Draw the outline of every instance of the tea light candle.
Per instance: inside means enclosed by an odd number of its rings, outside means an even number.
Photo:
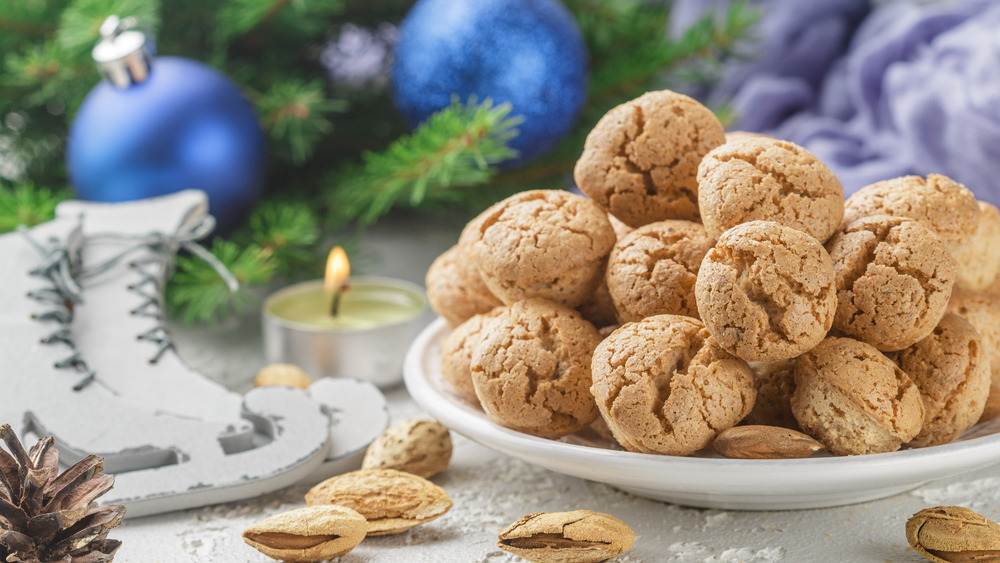
[[[349,376],[370,381],[384,388],[401,382],[403,360],[408,346],[426,322],[427,299],[422,287],[402,280],[380,277],[349,277],[349,263],[343,250],[338,247],[331,252],[325,279],[303,282],[278,291],[265,300],[262,322],[265,353],[268,363],[295,363],[313,377],[329,377]]]

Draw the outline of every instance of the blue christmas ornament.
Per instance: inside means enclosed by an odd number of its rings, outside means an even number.
[[[473,93],[481,100],[488,97],[496,103],[511,102],[513,115],[525,116],[518,136],[509,144],[521,154],[515,164],[538,156],[554,146],[567,133],[586,98],[587,80],[587,53],[583,38],[571,14],[556,0],[418,0],[401,24],[392,73],[395,102],[406,119],[414,126],[450,104],[454,95],[464,102]]]
[[[140,199],[196,188],[208,194],[210,211],[218,221],[218,232],[229,232],[245,218],[259,195],[264,176],[266,149],[263,134],[250,104],[231,81],[207,65],[183,58],[161,57],[153,59],[148,39],[141,31],[126,29],[114,15],[101,27],[104,38],[93,51],[105,79],[88,94],[75,117],[68,138],[67,163],[70,180],[79,199],[112,203]]]

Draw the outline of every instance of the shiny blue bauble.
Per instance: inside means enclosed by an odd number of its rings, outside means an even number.
[[[515,165],[548,151],[568,133],[587,95],[587,55],[585,42],[571,14],[556,0],[418,0],[402,22],[395,51],[392,80],[396,106],[413,127],[432,114],[450,105],[454,95],[464,102],[473,94],[480,100],[491,98],[495,104],[511,102],[513,115],[522,115],[525,121],[517,127],[521,133],[508,144],[521,154]]]
[[[187,189],[198,189],[207,193],[211,212],[218,221],[217,233],[224,234],[238,226],[246,217],[259,195],[264,179],[266,148],[264,137],[252,107],[230,80],[207,65],[184,58],[160,57],[153,60],[150,75],[145,81],[120,89],[103,80],[87,95],[75,118],[68,136],[67,163],[70,181],[79,199],[102,202],[119,202],[159,196]]]

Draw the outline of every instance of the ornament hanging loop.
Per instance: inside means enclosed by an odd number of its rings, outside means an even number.
[[[92,55],[103,78],[118,88],[125,88],[144,81],[148,78],[155,49],[152,33],[145,31],[136,18],[132,17],[120,18],[116,15],[109,15],[100,27],[101,40],[92,51]]]

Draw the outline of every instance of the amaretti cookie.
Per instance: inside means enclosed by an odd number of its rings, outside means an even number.
[[[429,267],[425,280],[429,302],[433,310],[440,316],[444,318],[450,327],[456,327],[474,315],[484,313],[503,304],[486,286],[475,266],[469,263],[469,258],[457,244],[439,256]]]
[[[1000,299],[995,296],[971,293],[964,291],[954,291],[947,306],[947,310],[955,313],[970,322],[980,335],[989,360],[992,385],[1000,385]]]
[[[593,385],[591,389],[601,413],[618,442],[629,451],[675,455],[688,455],[709,445],[718,433],[738,423],[752,409],[755,394],[752,372],[746,363],[723,350],[697,319],[675,315],[659,315],[621,326],[598,346],[593,358]]]
[[[918,176],[904,176],[871,184],[854,193],[845,204],[844,223],[850,223],[862,217],[877,215],[887,215],[912,218],[918,220],[938,235],[949,252],[956,252],[973,237],[978,227],[980,209],[971,191],[946,176],[931,174],[925,179]]]
[[[946,313],[930,336],[895,354],[895,361],[919,388],[925,410],[924,424],[918,435],[908,443],[912,446],[923,447],[947,443],[957,439],[962,432],[975,424],[980,419],[990,388],[989,359],[983,347],[980,335],[969,322],[953,313]]]
[[[590,424],[597,417],[597,408],[589,389],[591,382],[591,360],[595,348],[602,338],[594,327],[575,311],[557,303],[541,299],[532,299],[516,303],[504,309],[490,322],[489,329],[474,350],[470,367],[475,391],[484,410],[491,420],[502,426],[541,437],[556,438],[577,431]]]
[[[607,285],[606,272],[601,275],[601,280],[597,287],[588,299],[577,308],[584,318],[599,328],[613,324],[617,324],[617,313]],[[617,242],[633,231],[633,228],[626,225],[612,215],[608,214],[609,221],[615,233]]]
[[[923,224],[911,218],[878,215],[858,219],[848,224],[827,243],[836,274],[837,306],[834,328],[842,333],[864,341],[883,351],[896,351],[911,345],[929,335],[944,314],[956,275],[955,262],[938,237]]]
[[[697,193],[697,167],[704,155],[726,140],[722,125],[710,110],[688,96],[665,90],[649,93],[613,108],[597,124],[587,137],[583,152],[575,167],[574,177],[579,188],[624,223],[634,227],[665,219],[697,220],[699,215]]]
[[[475,404],[479,402],[472,382],[471,365],[473,350],[481,341],[484,334],[484,328],[488,328],[490,320],[503,311],[503,307],[497,307],[489,313],[475,315],[452,330],[441,342],[441,372],[443,377],[457,394],[463,398]]]
[[[844,197],[842,185],[828,167],[807,150],[791,142],[767,138],[745,138],[726,143],[710,151],[703,159],[698,170],[698,197],[702,223],[710,236],[717,239],[728,229],[750,220],[767,220],[800,230],[824,243],[839,227],[844,214]]]
[[[912,380],[895,364],[872,346],[850,338],[830,337],[797,359],[795,371],[795,389],[791,402],[792,410],[801,428],[822,443],[833,453],[839,455],[854,455],[895,451],[918,435],[923,425],[924,409],[919,390]]]
[[[751,366],[755,374],[756,401],[752,410],[742,421],[746,424],[755,425],[776,426],[792,429],[798,429],[798,424],[791,409],[791,397],[795,389],[794,379],[795,359],[789,359],[776,362],[760,363]]]
[[[958,275],[955,288],[976,292],[986,291],[997,279],[1000,274],[1000,211],[994,206],[985,202],[979,202],[980,214],[976,232],[970,241],[952,252],[958,266]]]
[[[695,284],[701,263],[706,253],[715,245],[701,224],[678,220],[667,220],[649,224],[637,229],[618,241],[612,250],[608,261],[606,281],[620,323],[635,321],[658,314],[674,314],[697,317],[698,313],[695,297]]]
[[[492,206],[471,223],[462,234],[460,245],[468,247],[487,287],[506,304],[535,297],[548,299],[572,307],[579,306],[590,296],[599,283],[606,264],[606,258],[617,239],[604,211],[587,198],[559,190],[533,190],[514,195]]]
[[[747,361],[775,361],[798,356],[823,340],[832,324],[837,302],[833,265],[824,247],[814,238],[800,231],[773,222],[751,221],[737,226],[724,233],[702,263],[696,284],[697,307],[705,326],[723,348]]]

